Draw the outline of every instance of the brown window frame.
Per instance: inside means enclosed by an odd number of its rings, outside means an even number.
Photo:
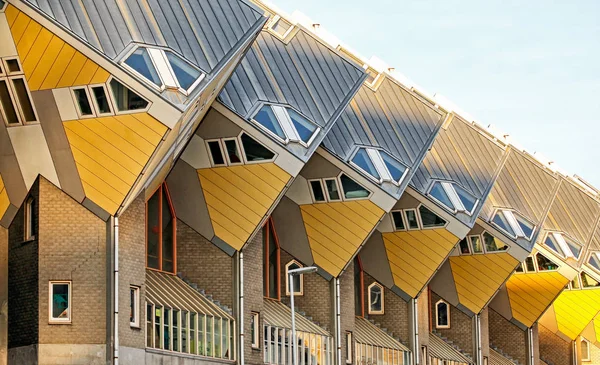
[[[145,211],[145,230],[146,252],[146,268],[152,270],[168,273],[173,275],[177,273],[177,244],[176,240],[177,224],[177,220],[169,191],[166,182],[163,182],[149,197],[146,202]],[[149,218],[148,209],[148,202],[156,193],[159,193],[159,200],[158,198],[159,205],[158,226],[159,230],[158,237],[158,268],[148,267],[148,222]],[[163,234],[162,223],[163,201],[163,195],[164,193],[172,216],[173,225],[172,229],[173,239],[173,271],[166,271],[162,270],[162,253],[163,245],[162,240]]]
[[[358,266],[360,278],[360,290],[358,294],[359,295],[360,309],[360,317],[364,317],[364,312],[365,314],[364,307],[364,301],[365,303],[364,296],[364,271],[363,267],[362,262],[359,256],[356,256],[355,260],[358,265],[354,266],[356,267]],[[355,313],[356,315],[356,311],[355,309]]]
[[[263,291],[266,287],[268,288],[270,280],[269,273],[270,257],[269,259],[270,246],[273,241],[276,246],[277,259],[276,268],[277,281],[276,285],[277,291],[277,298],[270,297],[268,290],[263,292],[263,297],[277,300],[281,300],[281,250],[274,224],[272,217],[269,217],[263,227],[263,234],[267,234],[263,238],[264,242],[266,242],[266,250],[263,243],[264,252],[263,253],[264,266],[263,279]],[[270,235],[271,230],[275,233],[272,242]]]

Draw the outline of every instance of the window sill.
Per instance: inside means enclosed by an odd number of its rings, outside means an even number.
[[[51,325],[71,325],[72,323],[72,321],[70,320],[68,321],[49,321],[48,324]]]
[[[251,346],[251,348],[253,351],[260,352],[261,350],[261,348],[257,346]]]
[[[140,325],[130,323],[130,327],[131,329],[140,330],[142,329]]]
[[[36,236],[32,236],[32,237],[25,239],[22,241],[22,244],[24,244],[32,242],[36,240]]]

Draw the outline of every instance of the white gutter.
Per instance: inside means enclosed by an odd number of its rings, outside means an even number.
[[[418,307],[418,298],[414,298],[412,301],[413,319],[412,317],[413,327],[414,339],[413,352],[414,364],[416,365],[420,364],[420,357],[419,334],[419,330]]]
[[[113,221],[114,249],[114,273],[113,271],[114,281],[113,287],[114,295],[114,337],[113,348],[114,352],[113,357],[113,364],[118,365],[119,363],[119,299],[118,295],[119,291],[119,261],[118,257],[119,247],[119,232],[118,217],[114,216]]]
[[[476,356],[475,361],[477,365],[482,365],[483,363],[482,348],[481,325],[480,314],[475,314],[474,318],[475,330],[475,339],[476,343],[475,344]]]
[[[336,337],[336,343],[337,349],[336,353],[337,361],[336,363],[342,365],[341,332],[341,317],[340,294],[340,278],[335,278],[335,305]]]
[[[533,330],[530,326],[527,331],[527,337],[529,352],[529,365],[535,365],[534,345],[533,342]]]
[[[239,364],[244,365],[244,293],[243,295],[244,287],[244,271],[243,256],[243,252],[238,253],[239,257],[238,261],[239,281],[239,304],[238,308],[239,314]]]

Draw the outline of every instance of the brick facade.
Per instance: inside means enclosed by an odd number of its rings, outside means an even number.
[[[177,269],[182,277],[197,285],[199,289],[204,289],[207,295],[211,295],[213,299],[233,309],[234,297],[234,259],[228,255],[212,243],[196,232],[182,221],[177,220]]]
[[[488,308],[489,338],[490,347],[499,349],[504,353],[516,360],[521,364],[527,364],[527,333],[490,308]]]
[[[249,242],[243,250],[244,260],[244,285],[243,289],[244,301],[244,330],[245,336],[244,343],[245,363],[250,364],[263,364],[262,343],[263,339],[262,326],[262,316],[260,317],[259,334],[259,349],[253,349],[251,345],[251,312],[261,313],[263,308],[263,244],[262,231],[258,231],[260,232]]]
[[[346,356],[347,346],[345,334],[348,332],[354,332],[355,326],[355,302],[354,279],[354,265],[350,264],[340,277],[340,313],[341,345],[342,361],[343,363]]]
[[[540,358],[547,363],[555,365],[571,365],[573,356],[572,352],[573,348],[572,342],[564,339],[560,337],[542,325],[539,325],[539,338]]]
[[[435,305],[442,298],[432,291],[430,292],[431,298],[430,302],[431,304],[432,322],[434,331],[438,332],[441,336],[446,338],[460,348],[465,353],[472,358],[474,354],[474,331],[473,318],[467,315],[450,304],[450,328],[436,328],[435,325]]]
[[[7,365],[8,331],[8,230],[0,226],[0,365]]]

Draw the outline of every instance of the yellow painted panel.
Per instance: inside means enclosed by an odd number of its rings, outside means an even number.
[[[11,27],[11,31],[15,44],[19,44],[18,43],[25,32],[26,29],[30,21],[32,19],[25,14],[21,12],[19,14],[14,22]]]
[[[526,326],[529,327],[540,318],[543,313],[562,291],[569,280],[557,272],[544,272],[540,273],[535,273],[515,274],[510,277],[506,284],[512,311],[514,318]]]
[[[75,53],[75,49],[70,45],[65,43],[49,71],[48,72],[45,79],[42,83],[40,89],[48,89],[55,88],[67,68]]]
[[[57,58],[60,52],[65,44],[66,43],[59,38],[54,36],[48,45],[41,58],[28,81],[30,90],[35,91],[40,89],[43,82]]]
[[[147,127],[151,129],[161,138],[163,136],[167,129],[163,124],[159,123],[154,123],[157,121],[150,114],[144,113],[140,113],[138,114],[134,114],[130,115],[132,116]]]
[[[24,60],[29,52],[39,34],[42,29],[41,25],[35,21],[31,20],[28,25],[23,35],[19,41],[17,45],[17,51],[19,56],[21,60]]]
[[[410,296],[415,297],[430,279],[435,271],[439,267],[458,241],[458,238],[453,235],[444,228],[415,231],[410,231],[387,233],[383,233],[383,238],[395,283],[401,289]]]
[[[8,194],[5,188],[2,177],[0,175],[0,217],[1,219],[8,208],[10,204],[9,197],[8,199]]]
[[[575,340],[598,313],[600,310],[600,289],[595,289],[573,290],[566,290],[561,293],[554,303],[554,307],[559,331],[573,340]]]
[[[16,19],[20,12],[17,8],[10,4],[9,4],[5,10],[5,15],[7,19],[9,27],[11,27]]]
[[[92,78],[90,84],[93,84],[106,83],[106,82],[110,76],[109,72],[99,67],[98,69]]]
[[[122,115],[115,118],[116,119],[127,127],[132,129],[147,141],[153,145],[155,145],[159,143],[167,129],[163,124],[156,125],[156,120],[150,116],[147,118],[140,117],[147,114],[141,112],[140,114]]]
[[[277,171],[271,167],[271,163],[242,166],[226,167],[209,168],[198,170],[198,174],[207,204],[215,235],[237,250],[241,249],[252,233],[258,226],[284,188],[291,176],[287,174],[287,179],[283,182],[270,171]],[[165,131],[164,127],[160,128],[154,125],[146,132],[157,136]],[[145,117],[136,116],[139,122],[144,122]],[[274,196],[272,189],[275,189],[278,193]]]
[[[86,196],[108,212],[114,214],[142,171],[143,167],[148,163],[151,153],[143,153],[133,143],[142,143],[142,138],[131,133],[123,126],[120,120],[122,116],[77,120],[63,123],[85,192]],[[155,118],[144,118],[144,128],[155,128],[154,124],[161,124]],[[148,142],[144,140],[145,148],[149,152]],[[151,148],[156,149],[158,142]],[[135,117],[136,113],[127,117]],[[118,128],[112,128],[117,124]],[[134,138],[135,142],[130,143]]]
[[[596,335],[596,340],[599,344],[600,342],[600,315],[597,315],[594,319],[594,327]]]
[[[53,36],[47,29],[43,28],[38,35],[33,45],[25,58],[26,59],[21,59],[24,73],[27,80],[31,78],[33,72],[44,53]]]
[[[146,155],[149,156],[153,153],[156,145],[150,142],[144,138],[135,130],[126,124],[119,121],[120,116],[116,117],[110,117],[102,118],[103,122],[103,125],[115,133],[121,138],[129,143]],[[158,141],[154,142],[157,143]]]
[[[78,51],[76,51],[68,65],[66,70],[61,77],[56,87],[59,88],[65,87],[69,87],[73,85],[76,79],[87,60],[87,59],[83,54]]]
[[[87,85],[91,83],[92,78],[98,69],[98,65],[91,60],[87,59],[84,65],[79,74],[71,86],[76,86]]]
[[[259,164],[255,165],[265,170],[271,175],[272,175],[276,178],[279,179],[280,182],[287,183],[289,180],[290,175],[280,167],[273,163],[269,164]]]
[[[500,287],[508,278],[512,273],[518,262],[517,260],[507,253],[497,253],[495,254],[459,256],[450,257],[450,263],[457,290],[459,302],[475,313],[479,313],[489,301]]]
[[[370,201],[366,200],[361,203],[356,201],[301,205],[300,208],[311,249],[316,264],[335,277],[337,277],[356,252],[359,246],[363,244],[370,232],[374,229],[385,212]],[[364,212],[367,209],[378,214]]]

